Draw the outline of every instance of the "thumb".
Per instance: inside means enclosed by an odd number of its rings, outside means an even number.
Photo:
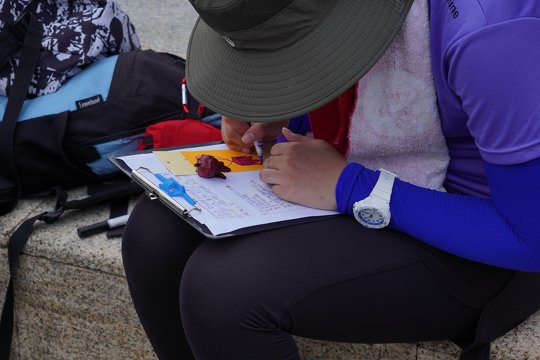
[[[265,129],[263,125],[264,124],[257,123],[253,123],[248,129],[242,136],[242,140],[244,144],[249,144],[253,145],[253,142],[263,139],[265,135]]]
[[[282,133],[286,140],[292,142],[303,142],[310,141],[310,138],[307,137],[293,132],[284,126],[282,129]]]

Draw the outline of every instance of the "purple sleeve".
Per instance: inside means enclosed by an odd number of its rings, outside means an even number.
[[[398,180],[395,183],[390,205],[392,217],[390,227],[404,232],[435,247],[461,257],[496,266],[518,270],[540,272],[540,223],[538,219],[540,212],[540,158],[523,164],[504,166],[485,163],[486,171],[492,192],[492,199],[446,193],[423,188]],[[336,197],[339,212],[352,214],[352,204],[368,195],[377,180],[378,173],[367,169],[358,164],[349,164],[342,173],[336,189]]]
[[[502,165],[520,163],[540,157],[540,18],[522,18],[493,25],[489,25],[460,39],[449,48],[446,58],[449,84],[462,101],[464,110],[468,115],[467,127],[474,138],[484,160],[494,164]]]
[[[523,18],[485,27],[462,38],[451,46],[446,55],[449,84],[460,98],[467,116],[467,126],[477,145],[484,160],[485,171],[491,194],[491,199],[433,191],[396,180],[390,204],[392,217],[390,226],[444,251],[479,262],[501,267],[526,271],[540,271],[540,45],[540,19]],[[357,164],[350,164],[343,172],[336,189],[338,211],[352,213],[352,203],[368,196],[376,181],[378,174]]]

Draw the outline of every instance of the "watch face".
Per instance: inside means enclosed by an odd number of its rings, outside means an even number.
[[[358,214],[359,219],[363,222],[368,226],[378,227],[379,226],[384,226],[386,218],[382,212],[377,209],[373,208],[361,208]]]

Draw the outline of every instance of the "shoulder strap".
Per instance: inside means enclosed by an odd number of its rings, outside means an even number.
[[[20,255],[21,255],[26,244],[33,231],[33,226],[37,220],[42,220],[48,222],[53,222],[65,211],[62,205],[67,200],[67,193],[60,189],[53,189],[56,193],[56,205],[54,211],[44,212],[26,220],[20,225],[11,236],[8,243],[8,250],[9,280],[4,303],[0,320],[0,359],[9,359],[12,342],[13,329],[14,325],[14,299],[13,280]]]
[[[25,21],[28,21],[28,28],[21,52],[20,63],[15,75],[16,80],[9,96],[2,122],[0,124],[0,163],[3,167],[4,173],[8,175],[13,181],[13,192],[11,197],[13,200],[0,208],[0,216],[12,210],[21,196],[21,184],[15,160],[14,147],[14,137],[16,124],[24,102],[35,69],[38,63],[43,31],[43,27],[32,13],[28,12],[25,15]]]
[[[4,29],[0,35],[0,68],[6,65],[11,58],[19,51],[24,40],[28,29],[27,17],[27,13],[35,14],[39,1],[40,0],[32,0],[23,10],[17,20],[11,25]]]

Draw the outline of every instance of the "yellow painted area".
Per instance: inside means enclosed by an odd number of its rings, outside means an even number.
[[[205,154],[213,156],[224,163],[224,164],[230,168],[232,172],[249,171],[259,170],[264,169],[262,165],[258,163],[253,165],[245,165],[243,166],[233,162],[232,159],[234,157],[243,157],[248,156],[252,157],[256,161],[258,161],[258,157],[254,152],[249,154],[228,149],[226,150],[216,150],[194,151],[180,151],[180,153],[193,167],[199,157]]]
[[[262,164],[246,165],[241,165],[232,161],[233,157],[252,157],[254,161],[258,161],[258,157],[254,152],[249,154],[232,150],[211,150],[189,151],[182,151],[154,151],[153,153],[173,175],[189,175],[196,174],[196,168],[194,165],[197,161],[198,158],[204,154],[213,156],[222,162],[231,169],[232,172],[248,171],[259,170],[263,168]]]

